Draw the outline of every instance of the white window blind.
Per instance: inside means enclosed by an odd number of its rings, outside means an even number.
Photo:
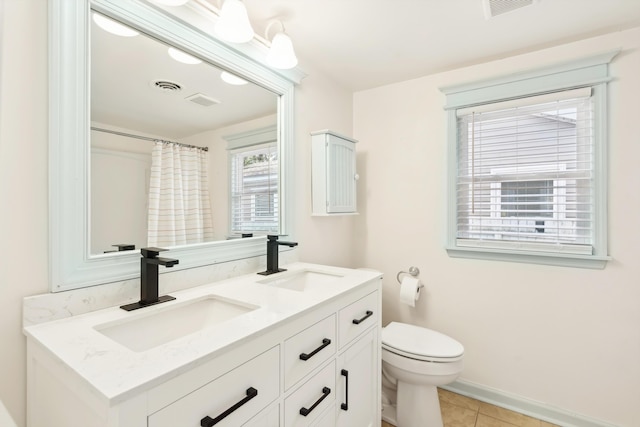
[[[594,234],[594,112],[591,88],[581,88],[457,110],[457,168],[456,191],[457,228],[456,245],[462,247],[477,247],[589,255],[593,254]]]
[[[278,157],[277,146],[275,142],[236,149],[230,151],[230,180],[231,202],[231,233],[244,233],[263,232],[270,233],[278,231],[279,223],[278,176]]]

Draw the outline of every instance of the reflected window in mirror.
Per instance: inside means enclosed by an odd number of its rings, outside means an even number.
[[[234,209],[230,205],[229,188],[231,174],[223,135],[267,125],[273,127],[273,144],[269,158],[277,161],[276,132],[278,95],[251,82],[229,79],[230,73],[143,33],[125,37],[106,31],[92,19],[91,56],[91,181],[90,253],[95,255],[116,250],[118,244],[132,244],[138,249],[159,241],[155,238],[183,228],[193,229],[193,219],[186,219],[184,226],[173,226],[172,230],[157,229],[158,223],[174,224],[172,216],[198,218],[210,213],[210,227],[187,238],[169,236],[162,246],[167,247],[221,240],[245,231],[278,232],[278,166],[269,167],[267,196],[257,193],[253,199],[254,212],[244,213],[242,226],[231,227]],[[164,210],[160,215],[154,205],[157,201],[150,183],[155,166],[151,163],[154,142],[159,140],[200,147],[209,151],[204,171],[197,173],[208,177],[208,198],[200,202],[162,202],[165,206],[184,203],[185,214]],[[184,194],[199,190],[185,183]],[[168,190],[163,189],[160,194],[166,195]],[[245,185],[251,180],[247,175]]]

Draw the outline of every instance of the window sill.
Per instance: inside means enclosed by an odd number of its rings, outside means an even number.
[[[481,259],[486,260],[515,262],[580,268],[599,269],[604,269],[606,265],[612,258],[608,256],[584,255],[545,253],[541,253],[529,251],[509,251],[496,249],[476,248],[446,247],[449,256],[453,258]]]

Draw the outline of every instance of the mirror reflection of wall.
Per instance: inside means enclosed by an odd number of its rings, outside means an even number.
[[[212,232],[204,240],[221,240],[236,236],[230,231],[229,184],[229,163],[225,136],[273,126],[277,123],[277,95],[257,85],[241,80],[222,80],[223,71],[212,65],[170,50],[168,46],[143,34],[120,36],[106,31],[93,22],[91,32],[91,230],[90,245],[91,255],[119,249],[116,244],[134,244],[137,249],[147,245],[148,199],[153,139],[172,141],[208,149],[208,188]]]

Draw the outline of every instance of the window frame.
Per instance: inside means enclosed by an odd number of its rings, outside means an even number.
[[[233,200],[233,178],[232,180],[234,156],[250,151],[262,149],[275,145],[277,154],[277,126],[273,125],[237,134],[224,136],[223,139],[227,141],[228,163],[228,213],[228,219],[227,232],[231,236],[235,236],[240,235],[240,231],[233,230],[233,213],[234,209]],[[273,203],[280,209],[280,202],[281,180],[278,176],[277,191],[269,194],[273,197]],[[265,229],[247,230],[246,233],[250,233],[254,235],[262,235],[277,234],[277,231],[269,230]],[[255,212],[256,200],[253,196],[252,201],[253,208],[251,214],[251,222],[255,221],[259,221],[263,218]],[[281,170],[280,158],[278,158],[277,171]],[[281,226],[280,221],[277,221],[277,228]]]
[[[620,51],[616,50],[598,55],[548,67],[472,83],[439,88],[446,96],[446,108],[448,119],[447,225],[446,248],[448,255],[452,257],[529,263],[584,268],[603,269],[611,258],[608,254],[607,233],[607,135],[607,84],[611,79],[609,72],[609,64]],[[469,246],[462,246],[457,244],[457,170],[458,166],[457,149],[458,139],[457,110],[492,103],[513,100],[583,87],[591,87],[594,104],[594,169],[593,173],[594,203],[594,238],[592,254],[568,254],[561,251],[555,252],[540,251],[499,245],[492,247],[479,239]]]

